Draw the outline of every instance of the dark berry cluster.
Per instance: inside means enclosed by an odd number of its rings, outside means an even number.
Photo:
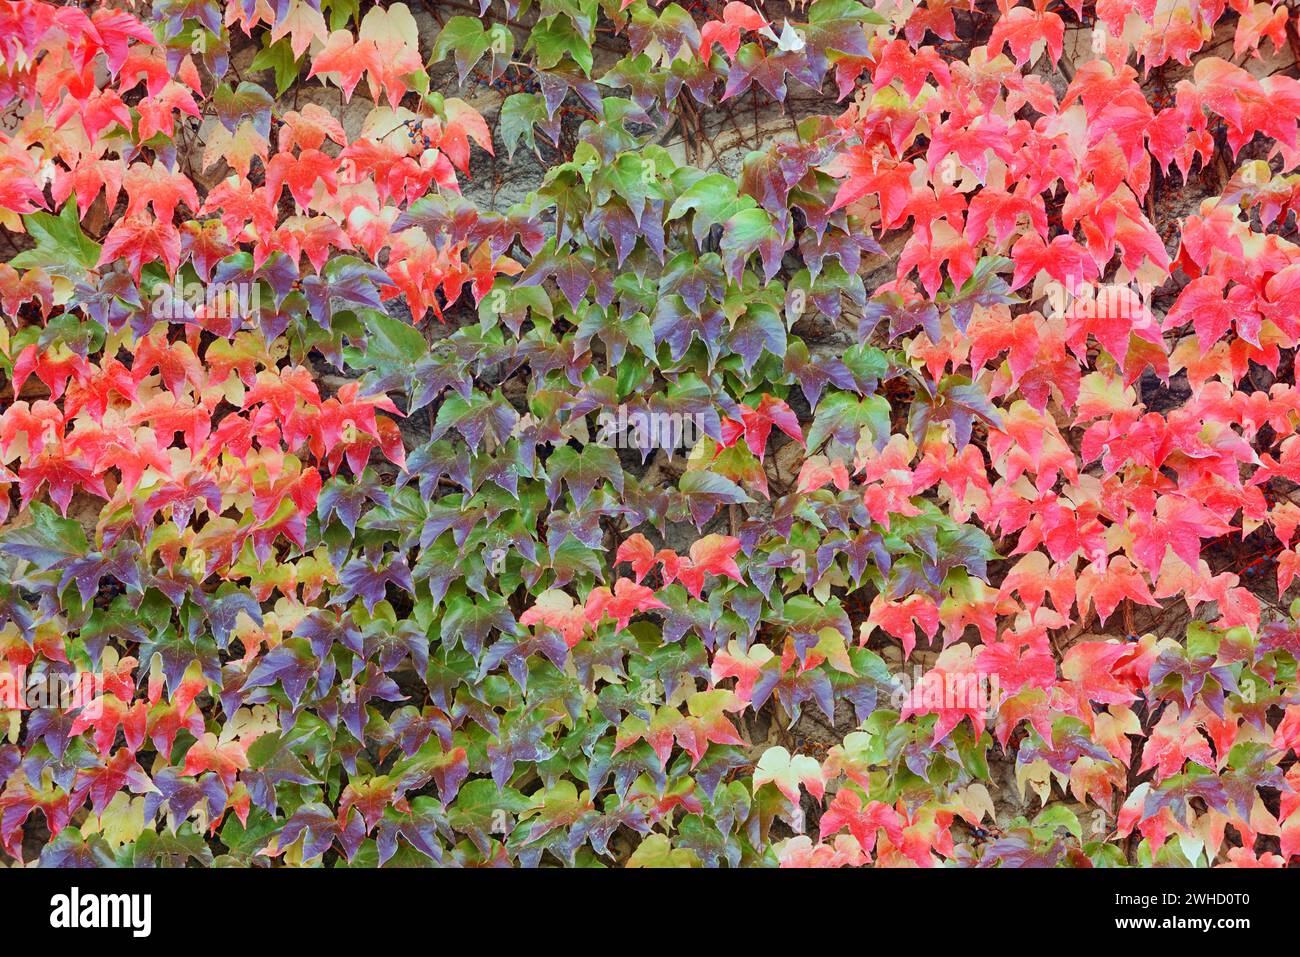
[[[536,93],[540,91],[540,84],[530,71],[525,71],[510,65],[497,76],[486,75],[482,70],[477,70],[470,76],[475,82],[490,89],[506,94],[522,93]]]
[[[413,144],[418,142],[421,143],[423,149],[429,149],[432,145],[432,141],[429,135],[423,131],[423,120],[416,119],[416,120],[407,121],[408,138]]]

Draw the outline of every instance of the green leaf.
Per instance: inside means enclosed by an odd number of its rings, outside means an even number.
[[[285,37],[267,47],[258,51],[249,67],[254,71],[269,69],[274,70],[277,86],[277,93],[282,95],[297,79],[300,71],[298,63],[294,56],[290,39]]]
[[[819,402],[813,422],[806,437],[807,447],[810,452],[816,450],[829,439],[852,450],[862,430],[867,429],[874,444],[879,448],[887,442],[890,434],[890,405],[880,396],[870,396],[860,400],[849,392],[830,392]]]
[[[23,216],[24,226],[36,244],[36,248],[22,252],[9,261],[16,268],[41,268],[64,275],[79,276],[86,270],[97,268],[102,246],[92,240],[81,230],[76,202],[69,199],[57,216],[42,211]]]
[[[534,125],[545,124],[548,119],[544,98],[540,94],[520,92],[507,97],[501,108],[498,125],[498,131],[507,150],[508,155],[511,159],[521,138],[531,149],[536,150]]]
[[[589,75],[593,64],[593,55],[590,43],[583,39],[567,15],[556,14],[539,20],[533,28],[525,48],[536,52],[537,66],[544,70],[556,67],[567,54],[582,70],[584,74]]]
[[[434,44],[430,64],[441,62],[449,53],[453,54],[462,86],[467,76],[482,57],[499,33],[489,36],[482,20],[466,16],[456,16],[448,19]]]
[[[348,366],[390,372],[406,369],[429,353],[428,345],[421,333],[408,323],[373,310],[367,310],[363,319],[368,332],[365,350],[346,350]]]
[[[1077,816],[1071,809],[1062,804],[1055,804],[1042,810],[1033,820],[1033,827],[1045,827],[1052,828],[1063,827],[1077,839],[1082,841],[1082,828]]]
[[[86,553],[89,546],[84,532],[78,522],[62,517],[51,507],[39,502],[32,502],[28,509],[33,519],[31,523],[17,528],[11,528],[0,535],[0,552],[28,561],[43,571],[66,559],[80,557]]]
[[[693,232],[697,242],[702,241],[712,226],[725,223],[742,211],[753,209],[757,204],[752,197],[738,195],[736,181],[732,178],[714,173],[701,176],[685,188],[671,204],[666,220],[670,222],[683,216],[688,212],[694,211]],[[699,171],[683,170],[680,178],[689,178]],[[680,177],[674,174],[674,181]]]
[[[696,868],[704,866],[694,850],[686,848],[673,848],[668,837],[662,834],[651,834],[642,841],[627,862],[627,867],[638,868]]]

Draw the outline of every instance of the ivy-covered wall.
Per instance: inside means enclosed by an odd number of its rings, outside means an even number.
[[[1281,866],[1300,853],[1296,791],[1300,424],[1296,14],[1285,5],[1245,0],[764,2],[201,0],[0,3],[0,785],[0,859],[12,864],[719,866],[1151,865]]]

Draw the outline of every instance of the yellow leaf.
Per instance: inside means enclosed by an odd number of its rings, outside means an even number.
[[[252,158],[255,154],[265,160],[268,153],[268,141],[255,130],[250,119],[244,119],[233,133],[218,123],[210,133],[203,154],[203,170],[208,170],[219,161],[223,160],[242,177],[247,177]]]
[[[328,31],[323,15],[304,0],[294,0],[294,3],[285,17],[271,31],[271,42],[276,42],[288,34],[295,59],[300,58],[314,39],[324,42],[328,36]]]

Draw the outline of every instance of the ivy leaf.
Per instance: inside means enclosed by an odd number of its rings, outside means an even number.
[[[498,598],[478,600],[463,596],[456,596],[448,599],[441,623],[441,638],[449,647],[462,646],[477,662],[491,631],[495,629],[503,634],[518,635],[518,626],[515,618],[503,601]]]
[[[315,678],[321,663],[312,653],[309,643],[301,639],[290,639],[270,651],[258,661],[244,682],[244,689],[253,689],[279,683],[295,708],[299,705],[308,684]]]
[[[89,548],[84,532],[78,522],[60,517],[51,507],[35,501],[27,508],[32,520],[31,524],[6,530],[0,536],[0,551],[31,563],[43,572],[86,555]]]
[[[702,243],[714,225],[726,225],[735,216],[744,211],[753,209],[758,205],[752,197],[738,194],[736,181],[718,173],[698,175],[683,189],[670,206],[666,220],[670,222],[692,212],[692,232],[697,243]],[[690,174],[695,171],[681,170],[674,180]]]
[[[721,506],[745,503],[751,501],[748,495],[734,483],[720,475],[705,471],[687,471],[679,480],[678,489],[696,526],[702,528]]]
[[[872,299],[865,308],[859,325],[858,336],[861,341],[866,341],[879,323],[887,318],[889,322],[889,338],[891,342],[900,336],[908,334],[919,327],[924,329],[932,342],[938,343],[941,337],[940,318],[938,309],[934,302],[923,299],[908,303],[897,293],[889,292]]]
[[[1002,428],[1002,418],[992,405],[984,391],[970,380],[961,376],[948,376],[939,385],[933,398],[922,396],[913,404],[909,417],[909,428],[913,436],[923,437],[930,424],[935,421],[948,421],[952,423],[957,448],[961,449],[969,442],[973,420],[977,418],[993,428]]]
[[[727,275],[736,283],[741,283],[743,273],[750,256],[756,251],[760,254],[766,282],[770,282],[780,267],[781,258],[790,245],[785,235],[776,229],[769,215],[763,209],[752,208],[739,211],[728,219],[724,228],[720,247]]]
[[[819,449],[828,439],[851,449],[855,446],[861,433],[866,430],[876,448],[883,448],[890,436],[888,402],[879,396],[870,396],[860,399],[848,392],[836,392],[827,395],[818,405],[806,438],[807,448],[811,450]]]
[[[472,452],[477,452],[485,436],[490,436],[498,446],[510,435],[519,419],[518,413],[511,407],[498,389],[491,397],[476,393],[468,400],[458,395],[449,396],[440,408],[430,438],[436,441],[453,428],[462,434]]]
[[[390,584],[414,594],[415,588],[407,561],[398,555],[385,560],[381,557],[373,558],[359,556],[343,566],[338,577],[343,590],[333,598],[333,604],[343,605],[354,597],[361,597],[368,611],[373,612],[375,605],[384,600]]]
[[[70,276],[78,276],[100,264],[102,248],[82,231],[75,204],[65,204],[57,216],[42,212],[34,212],[22,217],[27,232],[36,243],[36,248],[22,252],[8,261],[11,266],[22,269],[43,268],[50,272]]]
[[[444,60],[449,53],[453,53],[458,73],[459,82],[463,86],[467,76],[487,51],[492,42],[492,37],[485,31],[483,21],[467,16],[454,16],[447,20],[434,43],[431,64]]]
[[[276,41],[258,51],[249,67],[253,71],[265,70],[269,69],[274,71],[276,82],[277,95],[283,95],[298,78],[300,70],[297,60],[299,55],[295,50],[292,42],[287,38]],[[310,9],[305,3],[299,7]]]
[[[577,509],[582,509],[594,488],[601,482],[608,479],[620,495],[623,490],[623,470],[616,451],[610,447],[592,443],[586,446],[579,452],[567,446],[557,449],[547,461],[547,495],[552,504],[557,500],[561,480],[567,485]]]
[[[529,39],[524,49],[536,51],[537,65],[544,70],[556,67],[566,55],[572,59],[586,75],[590,75],[594,60],[591,44],[580,35],[568,14],[555,14],[538,20],[530,33]]]
[[[694,868],[703,866],[701,860],[694,850],[683,847],[673,848],[669,836],[661,834],[651,834],[642,841],[627,862],[627,867],[640,868]]]
[[[751,374],[763,351],[781,360],[787,356],[787,337],[786,326],[779,313],[773,308],[763,303],[755,303],[736,319],[725,336],[725,347],[742,358],[742,368],[746,375]]]

